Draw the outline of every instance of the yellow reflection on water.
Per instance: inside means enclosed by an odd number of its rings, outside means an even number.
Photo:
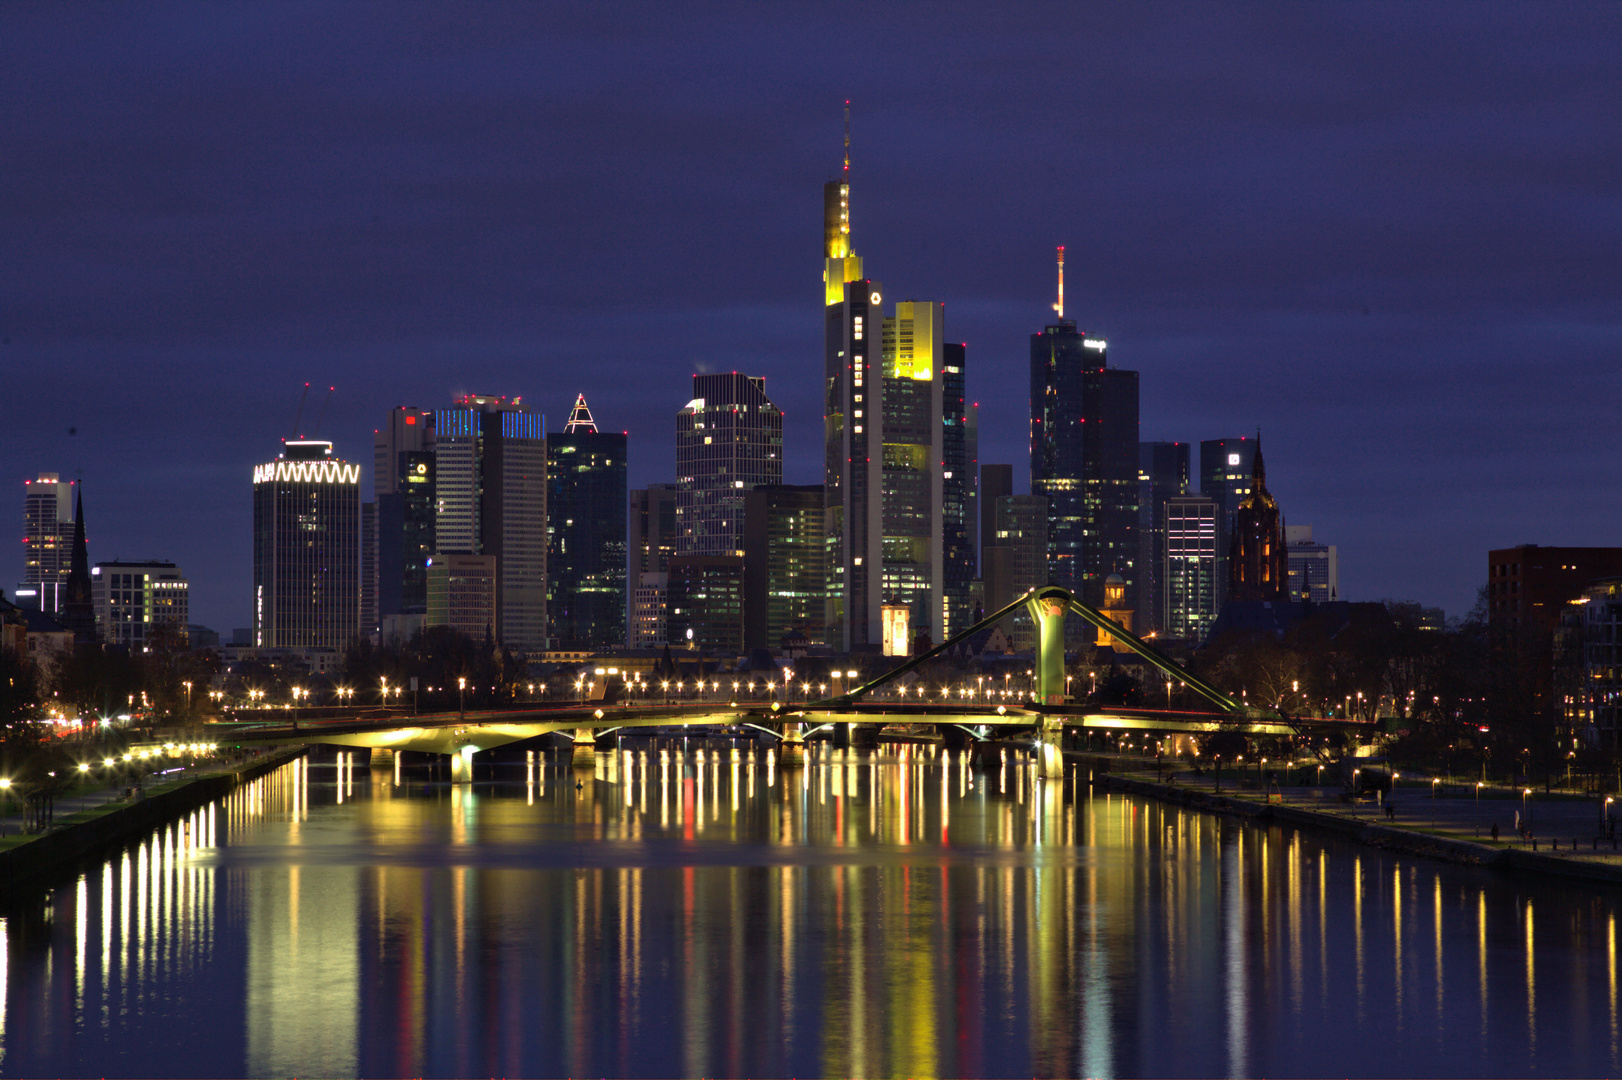
[[[1443,1012],[1444,999],[1443,934],[1443,901],[1441,879],[1438,875],[1434,878],[1433,915],[1435,986],[1435,993],[1438,1019],[1439,1023]]]
[[[1403,981],[1404,969],[1402,905],[1403,897],[1401,871],[1398,867],[1392,871],[1393,967],[1393,995],[1395,1006],[1396,1026],[1399,1031],[1403,1028],[1405,1015],[1402,1008],[1403,1000]]]
[[[1524,916],[1524,941],[1526,976],[1527,1002],[1526,1011],[1528,1044],[1535,1047],[1536,1039],[1536,1025],[1535,959],[1533,901],[1529,898],[1525,901]]]

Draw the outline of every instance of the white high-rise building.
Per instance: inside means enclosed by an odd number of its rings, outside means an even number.
[[[61,481],[57,473],[42,473],[34,480],[25,482],[24,533],[24,570],[17,598],[28,606],[51,612],[58,610],[61,590],[65,587],[71,564],[71,546],[73,531],[72,483]]]
[[[435,554],[487,555],[495,557],[496,593],[495,639],[516,652],[540,652],[547,646],[546,576],[548,544],[546,486],[547,454],[541,413],[526,410],[519,399],[469,395],[434,413]]]

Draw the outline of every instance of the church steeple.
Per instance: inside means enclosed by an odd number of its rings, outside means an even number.
[[[96,627],[87,549],[81,486],[76,495],[74,531],[71,552],[70,570],[65,586],[61,614],[64,625],[73,632],[75,644],[91,644],[98,639]]]
[[[1266,488],[1265,469],[1258,429],[1256,446],[1253,457],[1251,490],[1238,506],[1229,560],[1229,601],[1278,601],[1288,599],[1288,564],[1281,517],[1277,504]]]

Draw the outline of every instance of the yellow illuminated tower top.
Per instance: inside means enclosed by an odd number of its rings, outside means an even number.
[[[844,299],[844,284],[863,279],[861,259],[853,253],[850,243],[849,184],[850,111],[848,99],[845,104],[844,161],[842,177],[825,183],[824,192],[825,243],[825,305],[841,304]]]

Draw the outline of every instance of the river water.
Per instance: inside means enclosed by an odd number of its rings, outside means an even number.
[[[601,754],[592,769],[521,757],[470,787],[431,782],[391,769],[297,762],[7,907],[0,916],[0,1075],[192,1076],[399,1075],[814,1076],[1598,1075],[1618,1073],[1617,892],[1404,858],[1277,826],[1256,826],[1093,789],[1084,770],[1046,782],[1019,756],[989,769],[932,746],[819,751],[805,768],[779,769],[768,753],[677,746]]]

